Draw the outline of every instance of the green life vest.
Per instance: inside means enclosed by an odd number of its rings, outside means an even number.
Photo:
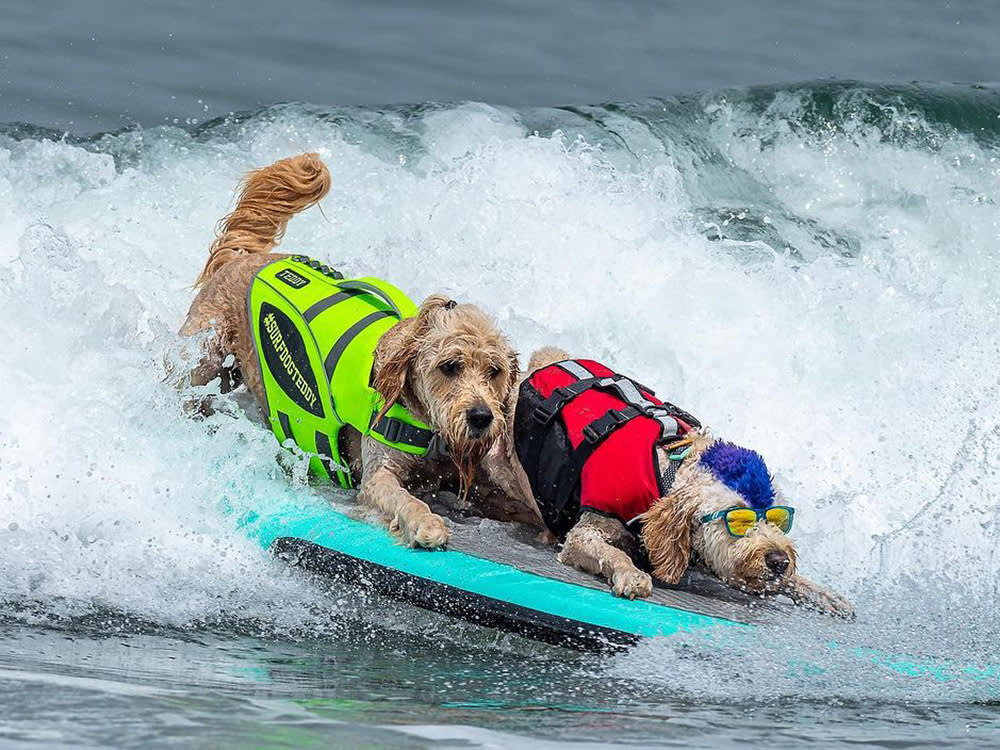
[[[418,455],[441,450],[437,434],[398,403],[393,405],[382,420],[373,421],[384,405],[384,398],[369,385],[375,350],[380,337],[402,319],[416,316],[417,306],[396,287],[376,278],[344,279],[341,273],[306,257],[298,255],[276,261],[257,271],[248,294],[249,318],[265,391],[267,416],[274,433],[281,444],[291,438],[302,451],[315,454],[310,460],[310,471],[319,478],[337,482],[346,489],[352,486],[351,474],[339,455],[338,440],[343,425],[350,425],[363,434],[401,451]]]

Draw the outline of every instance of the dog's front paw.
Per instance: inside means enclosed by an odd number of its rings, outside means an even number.
[[[817,594],[815,600],[812,602],[815,607],[826,614],[848,620],[854,620],[856,616],[854,608],[848,600],[842,596],[834,592],[827,589],[821,589]]]
[[[855,612],[853,607],[847,599],[827,588],[799,576],[794,576],[787,581],[786,587],[781,592],[791,597],[797,604],[811,608],[822,613],[850,620],[855,619]]]
[[[442,547],[447,544],[450,534],[444,520],[439,516],[427,510],[421,510],[421,512],[408,514],[400,513],[395,517],[390,525],[390,530],[399,535],[402,542],[407,546],[431,549]]]
[[[636,598],[647,598],[652,592],[652,580],[650,575],[633,567],[628,569],[620,569],[615,571],[610,579],[614,595],[632,600]]]

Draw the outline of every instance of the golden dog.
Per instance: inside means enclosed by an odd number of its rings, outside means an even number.
[[[756,595],[782,594],[803,605],[843,617],[853,617],[853,609],[845,598],[800,576],[797,572],[797,552],[793,540],[773,523],[762,518],[749,524],[743,536],[730,534],[723,520],[712,516],[729,508],[750,508],[756,489],[767,497],[766,506],[781,505],[781,496],[759,454],[718,440],[699,427],[685,434],[686,453],[679,463],[674,446],[657,444],[653,452],[659,478],[676,470],[666,495],[653,495],[645,512],[633,519],[624,519],[611,513],[576,506],[563,528],[570,526],[558,557],[561,562],[607,579],[616,595],[631,598],[650,596],[653,577],[667,584],[677,584],[691,565],[700,566],[730,586]],[[528,373],[569,360],[567,352],[548,346],[532,355]],[[507,473],[524,476],[524,454],[515,457]],[[519,404],[515,432],[538,415],[523,415]],[[547,519],[563,517],[546,514],[545,499],[536,497]],[[635,563],[648,561],[652,576]],[[521,435],[515,434],[508,438],[517,443]],[[532,486],[526,476],[519,484]],[[509,481],[507,487],[519,486],[517,482]]]
[[[446,524],[419,497],[445,486],[457,486],[460,495],[468,495],[478,463],[506,432],[516,399],[517,356],[503,335],[476,306],[451,302],[446,296],[432,295],[423,301],[416,316],[399,322],[378,340],[370,384],[384,396],[387,408],[397,400],[446,439],[451,458],[434,460],[403,453],[346,427],[349,436],[341,447],[354,476],[360,476],[359,500],[380,511],[392,530],[408,545],[431,548],[443,546],[450,536]],[[189,382],[200,386],[221,377],[224,391],[243,381],[261,406],[266,409],[261,371],[252,338],[247,302],[248,290],[259,268],[286,256],[273,253],[291,216],[319,202],[330,188],[330,174],[316,153],[284,159],[246,176],[235,209],[223,220],[197,284],[200,288],[180,333],[189,336],[209,330]]]

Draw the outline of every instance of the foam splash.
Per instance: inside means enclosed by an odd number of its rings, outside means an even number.
[[[946,626],[958,608],[976,611],[972,650],[995,637],[1000,446],[996,277],[1000,215],[994,202],[1000,171],[996,140],[931,117],[908,97],[887,92],[802,90],[718,94],[700,100],[574,111],[514,111],[479,105],[374,112],[285,106],[187,131],[171,128],[124,132],[84,142],[0,138],[0,338],[8,348],[0,371],[0,599],[63,615],[105,608],[180,627],[241,612],[288,629],[312,624],[335,609],[327,592],[276,565],[239,535],[219,509],[220,497],[256,505],[287,497],[316,497],[277,467],[273,438],[245,420],[221,416],[199,423],[181,416],[181,396],[164,380],[163,357],[172,350],[216,221],[227,209],[242,172],[292,153],[318,149],[332,169],[335,186],[322,207],[293,221],[283,247],[328,260],[351,273],[386,275],[416,297],[440,290],[490,309],[525,354],[545,342],[615,364],[698,416],[721,436],[760,451],[796,509],[802,572],[851,594],[861,611],[876,611],[921,643],[929,631],[908,622]]]

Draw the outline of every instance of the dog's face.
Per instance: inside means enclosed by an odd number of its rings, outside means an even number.
[[[462,453],[463,446],[490,446],[504,431],[517,372],[516,356],[502,335],[478,308],[470,305],[460,305],[450,309],[441,308],[433,317],[433,323],[423,332],[421,344],[409,368],[408,381],[414,395],[434,426],[446,437],[450,446]]]
[[[783,503],[759,454],[729,443],[715,442],[702,452],[696,464],[678,474],[676,483],[670,494],[650,510],[643,533],[657,577],[672,583],[679,581],[693,554],[716,576],[733,587],[755,593],[764,593],[780,589],[782,581],[795,574],[797,553],[794,542],[776,526],[762,519],[744,536],[732,536],[721,518],[702,523],[701,519],[718,511],[736,507],[760,509]]]
[[[755,593],[764,593],[780,588],[781,580],[795,574],[796,550],[791,539],[774,525],[762,519],[743,537],[735,537],[727,531],[724,521],[718,519],[703,523],[696,521],[692,535],[692,550],[713,574],[733,587]],[[735,494],[720,492],[714,502],[702,505],[698,512],[699,519],[716,511],[739,506],[750,507]]]
[[[464,480],[471,481],[471,472],[505,431],[515,403],[518,368],[517,356],[501,332],[477,307],[468,304],[458,305],[436,294],[424,302],[417,317],[403,321],[385,335],[377,350],[373,385],[390,404],[401,397],[412,408],[418,409],[446,441]]]

